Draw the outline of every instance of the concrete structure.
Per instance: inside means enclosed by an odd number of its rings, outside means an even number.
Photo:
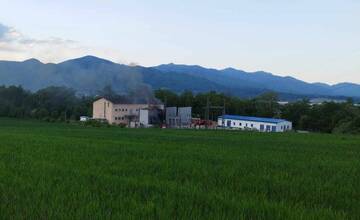
[[[192,123],[192,107],[179,107],[178,109],[178,113],[179,123],[180,127],[190,127]]]
[[[166,123],[167,127],[172,128],[190,128],[192,123],[192,108],[190,107],[178,107],[180,108],[174,107],[170,107],[166,108]]]
[[[157,124],[161,124],[161,117],[162,111],[157,108],[147,108],[145,109],[140,109],[140,114],[139,118],[140,126],[143,127],[152,127],[152,126]]]
[[[172,128],[173,128],[177,127],[178,123],[177,111],[177,107],[167,107],[166,110],[166,123],[167,127]]]
[[[125,104],[118,100],[111,100],[107,98],[100,98],[93,103],[93,119],[98,120],[106,120],[110,124],[122,124],[126,125],[130,127],[136,127],[140,122],[140,110],[143,109],[155,108],[163,111],[164,107],[162,104]]]
[[[262,132],[283,132],[292,130],[292,122],[291,122],[281,119],[265,118],[255,117],[239,116],[231,115],[223,115],[218,118],[218,126],[226,128],[230,128],[248,130],[256,130]]]

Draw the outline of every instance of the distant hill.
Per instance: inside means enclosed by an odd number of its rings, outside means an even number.
[[[169,64],[153,67],[131,66],[114,63],[110,61],[92,56],[87,56],[81,58],[69,60],[58,64],[45,64],[35,59],[27,60],[23,62],[5,61],[0,61],[0,85],[22,85],[25,89],[36,90],[52,85],[71,87],[84,94],[95,94],[106,85],[111,85],[115,91],[122,93],[128,92],[139,85],[148,85],[155,89],[162,88],[166,88],[178,92],[189,90],[196,92],[216,91],[243,97],[250,97],[255,96],[267,91],[274,91],[287,98],[306,97],[333,96],[360,97],[360,84],[343,83],[331,86],[323,83],[309,83],[290,77],[281,77],[265,72],[255,72],[251,73],[231,68],[220,70],[206,68],[199,66]]]
[[[343,83],[331,86],[323,83],[309,83],[290,77],[284,77],[278,76],[262,71],[249,73],[241,70],[237,70],[233,68],[229,68],[221,70],[209,69],[198,66],[168,64],[166,65],[162,65],[155,67],[155,68],[164,72],[173,72],[190,74],[190,75],[204,78],[224,86],[235,89],[239,88],[258,89],[269,90],[287,94],[317,96],[317,95],[332,96],[339,96],[360,97],[360,84]]]

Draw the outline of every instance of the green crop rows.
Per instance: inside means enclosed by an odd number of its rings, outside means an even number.
[[[341,136],[322,134],[267,134],[230,131],[206,131],[151,129],[94,128],[73,124],[61,124],[9,119],[0,119],[0,219],[7,219],[356,219],[360,217],[360,136]]]

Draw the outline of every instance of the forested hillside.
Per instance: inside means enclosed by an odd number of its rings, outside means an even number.
[[[168,89],[175,92],[182,92],[190,90],[195,93],[200,93],[214,91],[234,96],[245,98],[251,98],[270,91],[277,92],[282,100],[294,100],[304,98],[329,97],[360,97],[360,85],[349,83],[343,83],[331,86],[323,83],[309,83],[290,77],[283,77],[261,71],[252,73],[230,68],[221,70],[205,68],[200,66],[178,65],[174,64],[162,65],[154,67],[145,67],[119,64],[103,59],[91,56],[87,56],[81,58],[70,60],[57,64],[50,63],[46,64],[42,63],[36,59],[32,59],[22,62],[0,61],[0,81],[2,85],[20,85],[24,88],[32,91],[36,91],[50,86],[63,86],[75,89],[78,93],[88,95],[94,95],[105,86],[110,85],[118,93],[127,93],[142,87],[146,86],[153,89]]]

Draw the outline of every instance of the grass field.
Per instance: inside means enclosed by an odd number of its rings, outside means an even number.
[[[268,134],[222,131],[163,130],[150,129],[90,128],[68,124],[56,124],[0,118],[0,219],[129,219],[305,219],[359,219],[360,212],[360,137],[313,134]]]

